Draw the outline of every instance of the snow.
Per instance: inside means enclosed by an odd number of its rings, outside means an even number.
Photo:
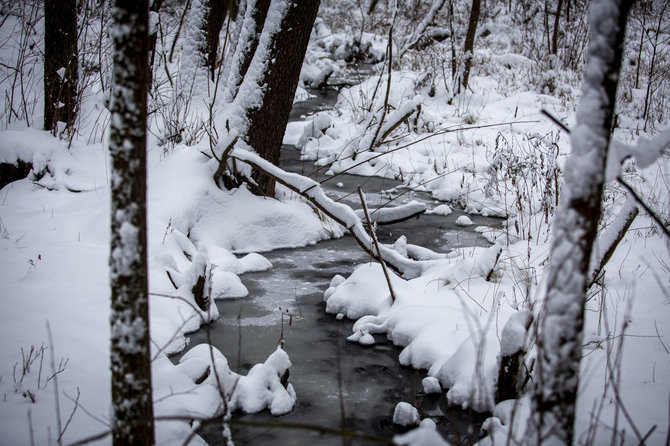
[[[478,228],[494,245],[462,248],[446,254],[410,244],[404,235],[381,248],[403,268],[403,276],[389,272],[396,299],[392,299],[380,264],[362,263],[347,277],[335,275],[324,295],[325,310],[335,318],[356,320],[348,340],[371,348],[385,336],[400,348],[398,363],[423,370],[423,392],[444,394],[451,405],[490,413],[480,445],[506,444],[509,434],[521,442],[531,413],[530,397],[494,402],[499,356],[525,350],[527,368],[537,357],[533,324],[544,304],[553,219],[564,173],[580,185],[589,179],[581,166],[564,162],[572,149],[568,139],[539,113],[543,107],[573,127],[574,137],[588,143],[599,140],[585,127],[574,127],[578,75],[540,68],[534,56],[514,50],[520,35],[501,13],[499,22],[492,17],[481,27],[491,33],[476,52],[470,91],[454,97],[439,78],[432,97],[425,82],[428,69],[410,50],[392,74],[389,111],[380,137],[395,119],[414,113],[370,151],[384,96],[371,94],[379,80],[385,86],[386,72],[341,90],[336,109],[311,115],[306,122],[290,123],[284,142],[299,145],[302,157],[330,170],[395,178],[432,196],[430,205],[411,204],[389,211],[396,216],[421,210],[471,225],[475,215],[508,217],[503,227]],[[107,122],[104,93],[85,92],[81,128],[71,143],[3,117],[0,139],[0,162],[23,160],[35,166],[29,177],[0,189],[0,377],[0,437],[5,444],[28,444],[28,409],[37,445],[53,442],[57,423],[50,365],[38,358],[23,377],[18,369],[30,346],[67,364],[58,376],[62,420],[70,414],[79,393],[79,406],[62,440],[67,444],[109,428],[109,167],[103,129]],[[148,217],[151,321],[155,414],[203,418],[224,415],[223,390],[231,410],[287,413],[300,401],[300,383],[281,384],[292,353],[269,346],[267,361],[254,365],[245,377],[231,370],[223,352],[203,344],[192,347],[175,366],[168,356],[190,346],[189,333],[220,317],[217,307],[198,308],[192,288],[200,277],[207,277],[213,299],[248,299],[245,274],[274,267],[260,252],[307,245],[343,235],[348,227],[367,235],[358,212],[329,199],[313,181],[275,170],[277,175],[331,210],[344,225],[317,216],[312,206],[288,188],[281,187],[280,201],[259,198],[246,189],[220,190],[211,179],[215,168],[207,138],[164,144],[164,118],[153,115],[149,140]],[[595,285],[587,295],[576,431],[581,440],[595,427],[594,444],[610,443],[616,419],[623,444],[639,444],[630,422],[644,435],[656,426],[647,443],[661,445],[667,436],[667,403],[670,390],[668,288],[669,245],[642,211],[604,269],[604,288]],[[667,122],[650,133],[641,132],[643,122],[622,108],[620,125],[610,146],[600,236],[590,263],[594,267],[633,203],[612,181],[622,175],[667,221],[669,171]],[[383,59],[387,38],[368,33],[333,31],[322,21],[317,24],[301,78],[303,88],[340,75],[346,66],[342,60],[359,50],[368,60]],[[394,438],[396,445],[446,445],[431,418],[420,420],[421,410],[399,401],[394,419],[402,425],[421,425]],[[197,426],[181,421],[157,422],[157,444],[181,444]],[[215,121],[221,136],[228,117],[233,128],[215,150],[227,146],[236,133],[235,108],[217,107]],[[167,66],[174,74],[181,64],[189,75],[188,49],[199,37],[191,26],[186,41],[178,40],[179,58]],[[259,90],[247,81],[240,102],[258,101]],[[241,160],[260,162],[240,144],[232,152]],[[269,24],[277,25],[284,2],[274,2]],[[202,101],[184,121],[198,121],[205,109]],[[29,112],[31,124],[42,119],[39,100]],[[45,322],[50,324],[54,345],[49,345]],[[3,61],[10,60],[8,47],[1,48]],[[310,94],[299,87],[296,102]],[[158,72],[160,85],[169,85],[164,73]],[[462,208],[469,216],[447,217]],[[620,407],[626,408],[632,420],[623,419]],[[129,239],[136,228],[124,227]],[[39,87],[28,96],[41,97]],[[552,332],[562,336],[563,325]],[[6,23],[20,23],[12,15]]]
[[[418,425],[420,421],[418,410],[410,404],[406,402],[399,402],[396,406],[394,410],[393,419],[393,423],[398,425],[405,426]]]
[[[473,225],[473,224],[472,220],[468,217],[464,215],[463,215],[461,216],[460,216],[456,219],[455,224],[459,226],[469,226]]]
[[[448,215],[452,213],[452,210],[450,206],[445,204],[441,204],[431,209],[427,210],[426,213],[429,214],[443,215],[444,216]]]
[[[99,419],[106,420],[109,404],[108,318],[109,314],[108,256],[109,250],[109,187],[106,181],[106,158],[100,145],[86,146],[75,143],[68,152],[67,145],[44,132],[29,130],[3,132],[0,141],[15,148],[22,159],[44,161],[55,174],[51,188],[43,188],[26,179],[7,185],[1,192],[0,217],[6,237],[0,238],[0,275],[3,285],[0,311],[3,315],[0,350],[3,359],[0,386],[8,401],[0,407],[0,431],[7,444],[23,444],[27,438],[26,409],[31,408],[37,443],[47,443],[47,429],[55,430],[53,384],[45,385],[47,361],[41,374],[41,387],[37,389],[38,367],[34,365],[18,388],[33,391],[37,400],[33,405],[13,388],[12,366],[21,360],[20,347],[48,345],[43,321],[48,320],[52,328],[57,366],[61,357],[69,361],[59,377],[61,411],[64,416],[71,412],[75,404],[63,395],[75,396],[81,392],[79,404]],[[192,384],[210,362],[208,353],[191,360],[198,350],[192,349],[179,366],[173,366],[164,354],[182,350],[187,345],[186,333],[197,329],[204,321],[218,317],[218,311],[196,312],[190,287],[205,264],[212,264],[212,291],[215,298],[239,297],[248,294],[239,275],[271,268],[271,263],[256,251],[237,257],[232,249],[252,251],[250,243],[265,250],[307,244],[332,236],[308,206],[290,199],[275,203],[270,212],[262,212],[259,199],[240,189],[236,193],[222,192],[207,180],[211,175],[206,158],[196,150],[179,145],[167,156],[157,149],[149,153],[149,182],[148,186],[150,283],[152,293],[181,296],[185,301],[152,295],[150,304],[154,362],[153,369],[156,415],[186,415],[213,416],[222,405],[214,382],[209,378],[199,385]],[[291,387],[284,389],[272,375],[285,370],[289,360],[283,352],[272,354],[267,364],[249,377],[235,401],[241,410],[268,409],[277,414],[290,410],[296,400]],[[92,421],[79,408],[63,439],[68,442],[105,430],[104,422]],[[156,438],[168,441],[173,434],[185,439],[191,429],[182,422],[158,422]],[[175,291],[164,270],[172,268],[173,278],[184,285]],[[64,185],[72,186],[75,177],[83,193],[71,193]],[[182,234],[190,230],[197,235],[196,246]],[[258,211],[240,220],[230,215],[242,216],[254,208]],[[219,234],[228,220],[236,226]],[[224,203],[237,210],[237,215],[224,208]],[[25,331],[26,324],[35,324],[35,330]],[[199,216],[205,216],[200,225],[193,225]],[[246,234],[235,230],[247,225]]]
[[[438,432],[434,421],[430,419],[425,419],[421,421],[420,426],[404,434],[394,437],[394,443],[398,445],[407,446],[449,446],[451,443],[446,442]]]
[[[426,394],[441,393],[442,390],[438,379],[434,377],[427,377],[422,380],[423,389]]]

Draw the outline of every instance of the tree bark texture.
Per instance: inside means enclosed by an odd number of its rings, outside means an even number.
[[[114,445],[149,445],[154,443],[148,301],[146,211],[146,113],[148,66],[148,0],[116,0],[113,10],[114,27],[112,33],[114,45],[113,56],[114,66],[109,144],[111,163],[111,243],[110,260],[111,308],[110,320],[111,330],[112,410],[112,436]]]
[[[44,129],[50,131],[56,131],[58,122],[65,122],[68,128],[72,128],[75,122],[77,111],[78,53],[77,48],[77,13],[76,0],[45,0],[45,42],[44,65]]]
[[[313,25],[319,8],[319,0],[294,0],[289,2],[287,11],[281,23],[280,29],[270,39],[265,71],[256,80],[257,87],[264,90],[262,101],[257,107],[246,108],[246,117],[249,123],[245,138],[246,142],[264,158],[278,166],[281,146],[295,94],[304,57]],[[253,176],[263,194],[274,197],[275,180],[261,172],[256,171]]]
[[[481,3],[480,0],[473,0],[470,15],[469,21],[464,47],[463,75],[461,83],[464,90],[467,89],[471,67],[472,63],[477,24],[479,19]]]
[[[561,201],[553,226],[554,239],[551,250],[551,262],[548,272],[546,301],[542,312],[538,340],[538,365],[532,397],[532,414],[526,438],[529,444],[573,444],[577,394],[579,382],[579,366],[582,353],[582,335],[586,289],[590,276],[589,263],[601,213],[601,202],[606,158],[615,103],[627,16],[633,0],[598,0],[591,4],[591,40],[588,51],[582,98],[578,112],[576,126],[571,133],[572,152],[565,166],[565,177]]]

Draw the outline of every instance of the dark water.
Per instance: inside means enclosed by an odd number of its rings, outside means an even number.
[[[325,312],[323,294],[334,274],[348,276],[356,266],[369,260],[350,235],[303,248],[278,250],[264,254],[274,265],[270,271],[246,274],[241,277],[250,293],[247,298],[217,302],[222,317],[209,326],[212,343],[225,354],[233,371],[244,374],[256,363],[263,362],[282,340],[293,364],[290,370],[290,380],[297,392],[297,405],[292,413],[277,418],[266,412],[252,415],[234,414],[236,420],[257,423],[271,422],[308,424],[312,426],[353,431],[387,440],[405,430],[392,424],[393,409],[398,402],[405,401],[417,407],[422,418],[432,418],[444,436],[454,444],[472,444],[476,439],[483,416],[448,407],[444,395],[424,395],[421,384],[426,372],[400,366],[398,362],[399,349],[383,336],[377,336],[375,345],[366,347],[346,341],[354,321],[338,320]],[[379,228],[378,235],[381,241],[388,243],[405,234],[409,242],[445,253],[457,247],[488,244],[473,229],[458,227],[453,223],[461,213],[455,212],[448,216],[424,215],[417,219]],[[372,439],[348,438],[297,428],[232,425],[235,445],[310,445],[375,444]],[[398,182],[386,179],[344,175],[324,184],[330,195],[357,206],[358,195],[352,194],[361,183],[370,207],[375,207],[385,200],[380,192],[399,186]],[[285,147],[282,156],[282,166],[289,171],[310,173],[314,168],[311,163],[301,163],[297,150]],[[337,94],[329,91],[321,97],[296,107],[293,114],[300,116],[315,110],[332,106]],[[211,445],[222,443],[220,422],[210,422],[203,425],[199,433]],[[501,220],[470,215],[476,225],[499,225]],[[207,341],[202,330],[190,336],[192,346]],[[432,202],[429,196],[415,193],[409,198]]]

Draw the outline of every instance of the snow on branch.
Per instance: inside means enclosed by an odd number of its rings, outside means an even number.
[[[415,29],[406,43],[400,52],[400,58],[402,58],[406,52],[416,46],[428,27],[433,22],[438,11],[443,7],[445,0],[434,0],[430,9],[424,18]]]
[[[369,208],[370,216],[376,225],[386,225],[398,223],[412,218],[417,217],[426,212],[427,206],[423,203],[413,200],[411,202],[391,208]],[[366,217],[363,209],[359,209],[354,211],[358,217],[362,220]]]
[[[653,164],[657,159],[670,150],[670,127],[660,133],[650,140],[644,136],[640,136],[634,145],[627,145],[615,140],[612,141],[609,148],[607,161],[606,180],[607,182],[616,180],[618,176],[622,174],[622,166],[624,162],[631,157],[635,159],[637,167],[643,169]]]
[[[382,259],[387,265],[407,278],[418,277],[424,270],[425,264],[404,257],[393,249],[383,245],[379,246],[381,256],[372,250],[373,241],[365,229],[363,223],[355,211],[345,204],[335,202],[328,197],[318,183],[301,175],[287,172],[249,151],[234,148],[230,156],[234,159],[246,163],[272,177],[279,183],[304,197],[319,210],[347,229],[354,237],[358,243],[370,256],[378,261]]]
[[[606,231],[598,237],[595,243],[591,260],[591,277],[587,287],[589,288],[600,279],[605,266],[614,253],[618,245],[624,237],[636,217],[639,213],[639,209],[636,198],[629,194],[621,210],[612,224],[608,227]]]

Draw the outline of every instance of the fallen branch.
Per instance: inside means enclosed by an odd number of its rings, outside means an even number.
[[[377,147],[385,143],[386,138],[398,127],[420,108],[420,104],[413,100],[408,102],[389,117],[389,120],[380,127],[381,136],[378,141],[373,141],[373,146]]]
[[[230,157],[248,164],[253,168],[261,171],[289,189],[297,193],[306,199],[319,210],[349,231],[358,243],[370,256],[378,261],[382,260],[395,271],[407,278],[418,277],[424,270],[423,264],[404,257],[394,250],[383,245],[379,245],[380,251],[379,255],[370,249],[373,243],[358,215],[348,206],[342,203],[337,203],[327,197],[319,184],[311,179],[297,174],[287,172],[249,151],[236,148],[231,153]]]
[[[375,224],[380,225],[388,225],[397,223],[408,220],[412,218],[417,217],[425,213],[427,208],[425,204],[413,200],[412,202],[402,205],[390,208],[381,207],[376,209],[370,209],[369,212],[370,216],[374,219]],[[362,220],[366,217],[364,209],[354,211],[358,217]]]

